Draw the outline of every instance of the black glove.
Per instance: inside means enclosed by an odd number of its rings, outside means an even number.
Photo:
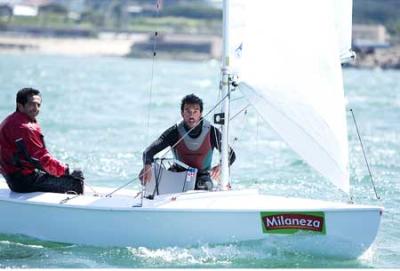
[[[67,166],[64,173],[64,176],[69,176],[70,174],[70,172],[68,164],[66,164]]]
[[[78,169],[74,169],[70,175],[71,176],[75,179],[82,181],[85,179],[83,174],[82,170]]]

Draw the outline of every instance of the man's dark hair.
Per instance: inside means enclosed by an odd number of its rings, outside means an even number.
[[[28,101],[29,97],[36,95],[37,95],[41,96],[40,91],[36,89],[30,88],[22,88],[24,89],[20,89],[17,93],[16,99],[16,103],[22,104],[24,106]],[[16,111],[18,111],[18,107],[17,105]]]
[[[200,98],[193,94],[189,94],[184,97],[181,102],[181,112],[183,112],[185,103],[186,104],[198,104],[200,107],[200,112],[203,112],[203,102]]]

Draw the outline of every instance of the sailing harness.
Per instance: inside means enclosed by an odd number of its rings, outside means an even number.
[[[201,132],[196,137],[186,136],[184,138],[173,150],[174,155],[176,159],[183,162],[191,167],[196,168],[201,171],[208,171],[211,167],[211,162],[213,151],[210,139],[211,139],[211,125],[208,121],[203,119],[201,122]],[[184,136],[186,132],[185,124],[182,120],[177,126],[178,133],[180,138]]]

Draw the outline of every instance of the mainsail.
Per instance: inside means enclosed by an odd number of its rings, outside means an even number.
[[[301,1],[291,0],[249,0],[243,1],[231,0],[231,22],[230,37],[232,70],[239,75],[240,89],[249,100],[264,120],[281,136],[283,140],[309,164],[345,192],[349,193],[348,146],[344,94],[340,58],[341,52],[348,51],[350,41],[348,15],[351,20],[351,0],[305,0]],[[344,17],[340,16],[344,10],[346,24],[338,24]]]
[[[342,63],[349,61],[353,55],[351,48],[352,38],[352,0],[332,0],[334,16],[335,23],[335,27],[337,32],[337,39],[340,57]]]

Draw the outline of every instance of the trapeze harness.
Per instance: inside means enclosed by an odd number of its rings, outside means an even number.
[[[211,125],[208,121],[204,120],[202,122],[202,129],[200,135],[195,138],[188,135],[184,125],[183,121],[179,123],[177,127],[180,141],[174,149],[173,151],[176,159],[181,161],[193,168],[197,168],[199,173],[206,173],[211,167],[211,163],[213,152],[210,139],[211,133]]]

